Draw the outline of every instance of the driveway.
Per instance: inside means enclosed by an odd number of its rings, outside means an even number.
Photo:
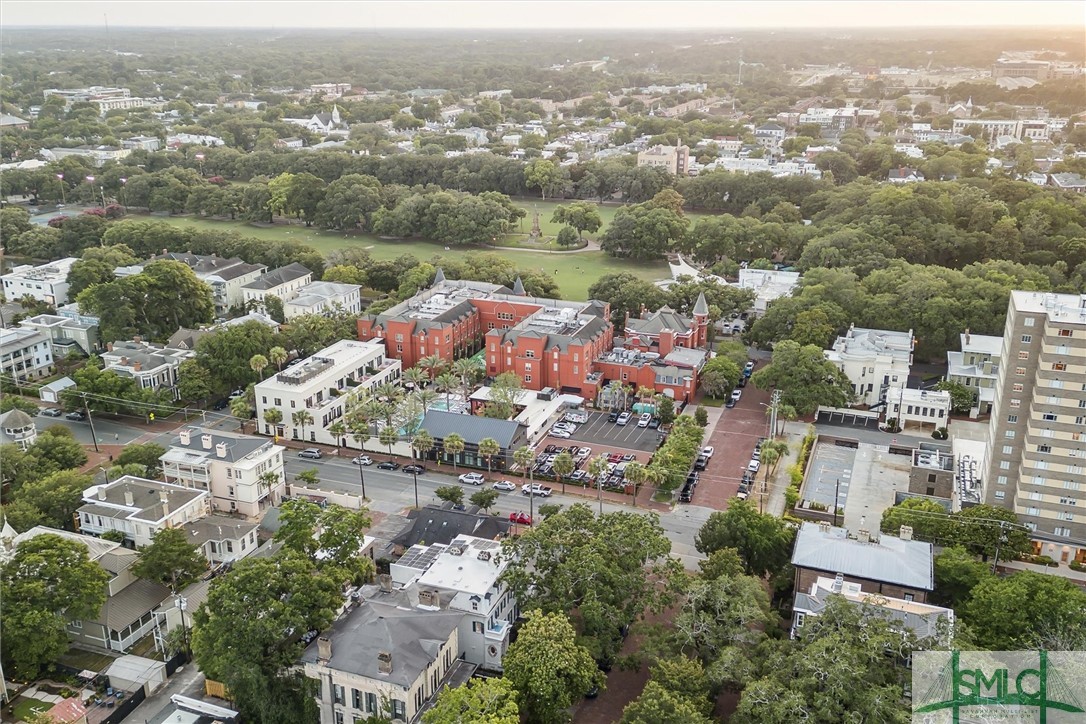
[[[767,435],[768,420],[765,406],[769,404],[770,394],[749,384],[743,388],[743,394],[737,406],[731,409],[724,409],[707,442],[715,448],[715,452],[701,478],[694,496],[693,504],[717,510],[724,510],[737,493],[743,471],[746,467],[758,439]],[[757,503],[756,487],[751,493],[750,499]],[[756,478],[760,482],[764,476],[763,472]]]

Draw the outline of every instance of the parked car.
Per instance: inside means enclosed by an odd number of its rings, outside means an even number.
[[[632,413],[628,412],[622,412],[615,421],[618,426],[624,426],[628,424],[632,417]]]
[[[86,413],[80,410],[76,410],[68,413],[65,416],[66,419],[74,421],[85,421],[87,417]]]
[[[552,444],[548,444],[544,449],[544,453],[548,454],[557,452],[558,449],[556,445]]]
[[[584,411],[570,411],[565,414],[564,419],[569,422],[579,424],[587,423],[589,418],[588,413]]]
[[[745,376],[741,376],[737,383],[737,387],[744,388],[747,384],[749,378]]]
[[[658,429],[660,425],[660,418],[653,417],[648,424],[648,428],[653,429]]]
[[[593,450],[589,447],[580,447],[575,454],[575,458],[582,460],[588,458],[591,454]]]
[[[298,456],[304,458],[317,459],[321,459],[323,456],[322,451],[316,448],[307,448],[302,450],[298,454]]]
[[[511,481],[507,480],[503,480],[498,482],[493,485],[493,489],[497,490],[506,491],[512,491],[516,490],[516,484]]]
[[[43,416],[50,417],[61,417],[63,414],[61,410],[54,408],[42,408],[39,414]]]
[[[725,402],[725,406],[728,410],[734,408],[737,404],[737,400],[734,398],[730,398]]]
[[[756,460],[752,460],[748,463],[747,470],[753,473],[757,473],[760,468],[760,461]]]
[[[472,485],[479,486],[483,485],[485,481],[484,476],[479,473],[465,473],[459,475],[458,478],[459,482]]]
[[[373,464],[373,460],[367,455],[362,454],[352,459],[352,462],[357,465],[368,466]]]
[[[509,521],[515,524],[524,525],[532,525],[532,520],[530,516],[523,512],[513,512],[509,514]]]
[[[679,502],[687,503],[691,502],[694,490],[694,486],[688,482],[687,482],[680,491],[678,498]]]
[[[583,470],[575,470],[569,477],[570,482],[584,482],[588,479],[589,475],[587,471]]]
[[[219,400],[214,404],[213,409],[216,411],[220,411],[224,410],[228,408],[230,403],[230,398],[224,398]]]
[[[712,446],[705,446],[701,451],[701,455],[708,459],[712,457],[715,453],[715,448]]]
[[[752,451],[751,455],[751,459],[754,460],[760,460],[761,453],[760,449],[756,449]]]
[[[741,487],[737,493],[736,497],[741,500],[747,499],[749,495],[749,489],[745,489]]]
[[[743,375],[747,377],[751,376],[755,367],[755,360],[748,360],[744,367],[743,371]]]
[[[400,464],[395,461],[391,460],[387,460],[381,462],[376,465],[376,468],[382,470],[391,470],[393,471],[399,469]]]
[[[730,398],[736,402],[740,400],[742,396],[742,390],[736,389],[731,392]]]
[[[700,471],[706,469],[708,463],[708,459],[703,455],[699,455],[694,464],[694,470]]]
[[[411,464],[403,466],[402,472],[410,474],[420,475],[426,472],[426,468],[424,466],[417,464]]]
[[[616,411],[611,411],[608,415],[608,421],[613,423],[617,421],[621,414]]]
[[[530,483],[522,485],[522,492],[524,495],[546,497],[548,497],[553,493],[551,488],[538,483]]]
[[[244,394],[244,389],[238,388],[231,392],[229,397],[232,399],[243,396]]]
[[[562,429],[553,428],[550,432],[550,436],[561,439],[567,439],[571,437],[570,431]]]
[[[649,425],[652,419],[652,415],[649,413],[642,413],[639,417],[637,425],[640,428],[648,428]]]

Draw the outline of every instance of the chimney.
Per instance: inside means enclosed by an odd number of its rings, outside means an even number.
[[[206,450],[211,450],[212,446],[213,438],[211,434],[203,434],[201,437],[202,448]]]
[[[143,342],[142,341],[142,337],[139,335],[134,335],[133,337],[133,341],[138,344]]]
[[[387,651],[380,651],[377,656],[378,660],[378,667],[379,673],[386,674],[390,674],[392,671],[392,653]]]
[[[135,361],[133,365],[133,370],[137,372],[141,371],[142,367],[142,363],[138,361]]]
[[[227,445],[223,442],[221,442],[216,444],[215,448],[217,457],[221,458],[225,458],[227,454]]]
[[[121,366],[127,366],[129,361],[128,357],[123,355],[120,361]]]
[[[114,347],[113,342],[108,342],[106,346],[107,347],[107,351],[112,352]]]
[[[965,343],[969,345],[971,337],[970,333],[970,329],[966,328],[964,333]]]
[[[126,507],[130,507],[134,506],[134,496],[130,488],[126,486],[124,493],[124,499]]]
[[[906,525],[902,525],[899,532],[899,536],[901,540],[910,541],[913,539],[913,527]]]
[[[320,635],[317,640],[318,648],[318,660],[322,662],[326,662],[330,661],[332,654],[332,644],[331,633],[327,631],[327,633]]]
[[[392,593],[392,577],[388,574],[381,574],[376,577],[383,593]]]
[[[820,532],[824,534],[829,534],[831,527],[828,522],[819,522],[818,525]]]
[[[106,501],[107,497],[106,493],[107,485],[98,486],[97,493],[97,497],[99,501]]]
[[[179,432],[180,443],[186,446],[191,443],[191,437],[189,429],[184,429]]]
[[[870,542],[870,532],[865,529],[860,529],[857,533],[857,539],[861,542],[866,543]]]
[[[841,593],[843,586],[844,579],[843,578],[843,574],[837,573],[833,582],[832,587],[832,591],[835,593]]]

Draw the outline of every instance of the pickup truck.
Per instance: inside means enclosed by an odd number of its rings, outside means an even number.
[[[522,494],[529,496],[533,496],[548,497],[552,495],[552,488],[536,483],[532,483],[530,484],[524,484],[522,488]]]

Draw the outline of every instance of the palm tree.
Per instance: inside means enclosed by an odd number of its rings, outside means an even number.
[[[423,357],[418,361],[417,366],[423,370],[431,379],[437,376],[447,366],[447,362],[437,354],[434,354]]]
[[[438,398],[438,393],[432,389],[420,388],[412,392],[409,398],[417,402],[423,411],[428,410]]]
[[[343,439],[348,435],[348,430],[346,425],[343,420],[337,420],[337,421],[328,426],[327,429],[328,433],[332,435],[336,441],[337,450],[343,445]]]
[[[297,439],[305,440],[305,429],[306,425],[313,423],[315,418],[306,410],[299,410],[294,412],[291,419],[294,426],[301,428],[301,436]]]
[[[459,381],[455,375],[448,372],[444,372],[435,378],[434,386],[437,391],[445,393],[446,397],[446,411],[451,407],[451,391],[457,388]]]
[[[268,358],[266,356],[259,354],[255,354],[250,359],[249,364],[252,370],[255,372],[263,379],[263,370],[268,366],[269,362]]]
[[[535,455],[532,449],[528,446],[522,446],[515,451],[513,455],[513,459],[516,465],[526,472],[529,478],[530,482],[533,481],[533,464],[535,459]]]
[[[487,437],[481,440],[478,446],[478,453],[486,458],[488,466],[488,474],[492,474],[492,460],[493,456],[498,455],[501,451],[500,445],[495,439]]]
[[[418,430],[412,438],[411,445],[412,449],[418,454],[419,459],[425,459],[428,454],[435,448],[435,442],[433,437],[427,430]]]
[[[463,437],[457,433],[451,433],[442,440],[442,448],[445,454],[449,455],[452,459],[455,474],[457,462],[457,456],[463,452],[465,448],[465,442]]]
[[[469,393],[470,386],[474,383],[476,376],[480,370],[480,365],[474,358],[468,357],[459,359],[453,364],[452,371],[460,380],[465,399],[466,399]]]
[[[768,491],[768,485],[771,473],[780,459],[787,454],[788,446],[786,442],[782,441],[767,441],[761,448],[760,462],[765,469],[765,474],[762,489],[759,494],[759,511],[762,512],[765,497]],[[834,501],[835,508],[834,512],[836,516],[836,501]]]
[[[361,450],[364,450],[364,443],[371,435],[370,422],[362,407],[352,412],[347,424],[348,430],[353,440],[359,444]]]
[[[273,346],[269,351],[267,356],[270,363],[275,364],[280,372],[283,365],[286,361],[289,355],[286,349],[280,346]]]
[[[667,480],[668,475],[662,468],[652,467],[645,467],[643,484],[648,486],[652,489],[657,489],[661,484]],[[634,505],[636,506],[637,489],[635,489],[634,496]]]
[[[417,366],[408,369],[403,372],[402,379],[405,386],[409,386],[414,389],[419,389],[423,384],[429,380],[428,372]]]
[[[377,386],[373,391],[374,397],[379,401],[394,404],[403,398],[403,391],[400,386],[392,382],[386,382]]]
[[[268,425],[276,431],[272,434],[278,434],[278,425],[282,422],[283,416],[282,411],[277,408],[270,408],[265,410],[263,418]]]
[[[608,384],[607,388],[609,392],[608,398],[610,402],[611,411],[617,410],[617,402],[623,390],[623,386],[621,380],[611,380]]]
[[[645,482],[647,475],[647,468],[642,464],[634,460],[626,465],[624,478],[634,485],[633,498],[633,504],[636,508],[636,503],[638,488],[641,484]]]
[[[601,454],[589,462],[588,469],[590,479],[596,488],[599,502],[599,512],[602,517],[602,481],[598,479],[608,468],[609,462],[607,456]],[[631,462],[627,467],[627,472],[630,466],[637,465],[637,462]]]
[[[392,445],[398,441],[399,436],[395,428],[390,425],[386,425],[379,430],[378,439],[380,444],[388,446],[389,455],[392,456]]]
[[[575,468],[575,464],[572,456],[568,451],[564,451],[558,454],[553,462],[553,470],[562,486],[562,492],[565,493],[565,476],[571,474]]]
[[[239,419],[239,430],[244,430],[244,424],[246,420],[250,419],[251,413],[251,407],[249,402],[244,395],[230,400],[229,407],[231,414]]]
[[[782,403],[778,403],[777,410],[777,417],[780,422],[779,431],[774,431],[773,435],[779,435],[783,434],[787,422],[797,419],[798,413],[795,407],[791,405]]]
[[[654,389],[644,386],[640,386],[637,392],[637,395],[640,399],[640,403],[646,403],[653,398],[655,391]]]
[[[280,478],[278,473],[272,471],[268,471],[260,475],[257,480],[259,488],[266,491],[270,491],[272,487],[278,485]]]

